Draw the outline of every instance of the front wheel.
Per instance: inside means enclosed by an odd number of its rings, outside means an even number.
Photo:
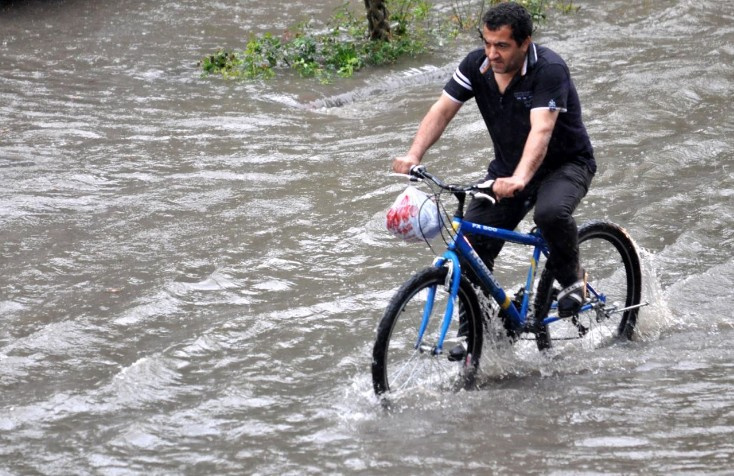
[[[462,276],[449,328],[442,349],[436,349],[446,307],[450,299],[447,281],[448,267],[431,267],[423,270],[415,275],[398,290],[391,300],[379,324],[373,350],[372,373],[374,391],[378,396],[385,393],[411,390],[417,387],[442,390],[455,388],[457,384],[466,387],[472,384],[482,350],[483,326],[480,308],[473,288],[467,279]],[[450,360],[448,351],[458,344],[464,345],[466,352],[465,357],[456,362]],[[434,293],[430,317],[421,341],[418,337],[426,306],[431,304],[431,297]]]
[[[553,273],[547,267],[543,272],[537,289],[536,316],[545,317],[546,325],[540,325],[536,337],[537,347],[541,350],[551,347],[554,341],[576,339],[590,335],[597,339],[622,337],[631,340],[635,328],[641,297],[642,282],[640,261],[634,242],[623,228],[610,222],[595,221],[583,225],[579,230],[579,252],[581,265],[588,274],[587,299],[577,316],[552,321],[555,317],[557,303],[555,297],[560,286],[554,279]]]

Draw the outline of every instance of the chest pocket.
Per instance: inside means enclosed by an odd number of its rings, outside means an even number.
[[[526,108],[530,109],[531,108],[533,96],[531,91],[518,91],[514,93],[515,99],[523,104]]]

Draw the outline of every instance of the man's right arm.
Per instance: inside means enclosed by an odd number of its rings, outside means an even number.
[[[397,173],[402,173],[407,174],[411,167],[420,163],[426,151],[441,137],[442,133],[461,107],[462,103],[455,101],[451,97],[444,93],[431,107],[426,115],[421,122],[412,144],[407,154],[394,159],[392,165],[392,170]]]

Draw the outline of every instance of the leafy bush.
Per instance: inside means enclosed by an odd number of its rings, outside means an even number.
[[[313,77],[327,83],[335,77],[349,77],[366,66],[392,63],[404,56],[415,56],[429,49],[436,38],[454,37],[459,31],[478,26],[482,13],[488,6],[503,0],[453,0],[453,17],[446,21],[436,21],[432,16],[431,5],[428,0],[391,0],[388,4],[390,11],[391,36],[389,41],[370,41],[366,22],[361,16],[357,18],[346,3],[335,11],[324,32],[316,33],[308,31],[304,25],[299,25],[280,38],[268,33],[250,38],[243,50],[220,49],[202,59],[200,65],[204,74],[219,74],[226,78],[265,79],[274,77],[276,68],[291,68],[304,77]],[[535,22],[539,23],[545,19],[547,9],[553,7],[565,12],[573,10],[572,0],[553,1],[547,0],[516,0],[529,10]]]
[[[396,0],[390,3],[393,12],[389,21],[394,25],[390,41],[369,41],[366,21],[356,17],[346,4],[339,8],[329,22],[325,33],[310,33],[302,25],[287,33],[284,38],[278,38],[269,33],[249,39],[244,50],[220,49],[202,59],[200,65],[204,74],[220,74],[227,78],[272,78],[275,74],[275,68],[290,67],[304,77],[314,77],[326,83],[335,77],[348,77],[368,65],[378,65],[392,62],[405,55],[414,56],[426,50],[428,42],[427,22],[430,5],[426,0]]]

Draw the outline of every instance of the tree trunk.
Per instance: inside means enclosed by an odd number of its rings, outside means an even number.
[[[390,27],[388,21],[388,12],[385,0],[365,0],[365,7],[367,11],[367,16],[370,36],[371,40],[388,40],[390,35]]]

